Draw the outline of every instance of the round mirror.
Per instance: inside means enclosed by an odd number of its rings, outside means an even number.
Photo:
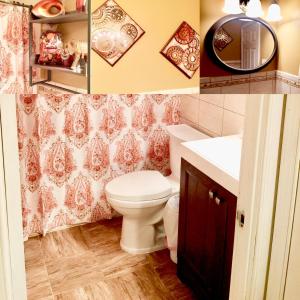
[[[276,34],[269,24],[258,18],[255,19],[247,17],[244,15],[232,16],[227,16],[221,19],[212,26],[206,37],[206,46],[208,47],[209,53],[217,62],[228,69],[243,73],[248,73],[257,71],[265,67],[272,60],[276,53],[278,45]]]

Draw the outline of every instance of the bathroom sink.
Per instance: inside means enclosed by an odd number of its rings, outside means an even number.
[[[239,182],[240,166],[242,143],[242,139],[240,135],[235,135],[233,136],[219,137],[186,142],[181,144],[181,157],[183,158],[202,172],[236,196],[238,196],[239,188]]]

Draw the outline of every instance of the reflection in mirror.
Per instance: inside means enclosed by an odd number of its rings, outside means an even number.
[[[259,68],[268,63],[274,55],[274,50],[277,46],[275,39],[270,29],[262,23],[253,19],[245,18],[235,18],[224,23],[215,30],[213,37],[213,50],[220,61],[228,66],[237,70],[254,70]]]

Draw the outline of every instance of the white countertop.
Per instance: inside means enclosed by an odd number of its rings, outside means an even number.
[[[181,144],[181,156],[195,167],[236,196],[238,196],[239,190],[239,183],[240,167],[242,143],[242,138],[238,134],[233,136],[219,137],[187,142]]]

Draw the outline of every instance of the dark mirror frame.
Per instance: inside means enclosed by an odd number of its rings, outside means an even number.
[[[242,74],[245,73],[251,73],[256,72],[264,68],[272,61],[276,54],[278,50],[278,40],[275,32],[271,26],[265,21],[260,18],[252,18],[248,17],[244,14],[239,14],[237,15],[229,15],[224,17],[220,19],[215,23],[212,26],[207,33],[205,39],[205,48],[207,49],[209,57],[216,63],[227,70]],[[256,68],[252,69],[241,69],[230,66],[223,62],[219,57],[216,52],[214,48],[214,36],[216,32],[224,25],[229,22],[234,20],[238,20],[241,19],[247,19],[258,22],[264,26],[268,29],[272,36],[274,41],[274,46],[273,51],[269,59],[263,64]]]

